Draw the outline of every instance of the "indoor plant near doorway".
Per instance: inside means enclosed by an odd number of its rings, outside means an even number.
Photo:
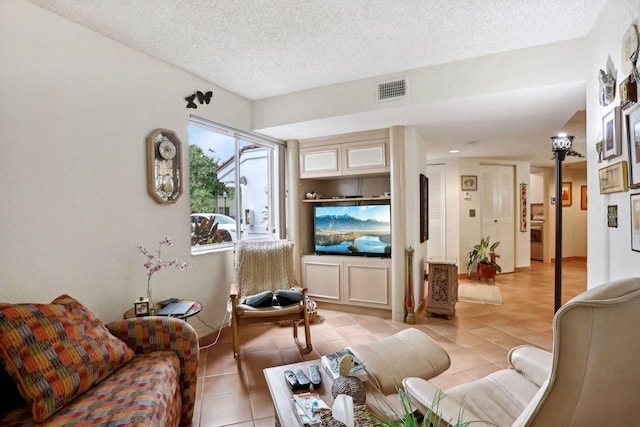
[[[496,262],[496,258],[499,256],[494,252],[500,242],[495,242],[490,245],[490,236],[481,238],[480,244],[475,245],[473,249],[468,254],[469,259],[467,268],[469,277],[475,268],[478,274],[478,279],[494,279],[497,272],[501,272],[501,267]]]

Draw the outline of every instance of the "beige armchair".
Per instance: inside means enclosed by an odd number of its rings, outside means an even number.
[[[470,383],[457,386],[446,390],[436,409],[444,414],[444,419],[457,419],[461,403],[464,408],[464,420],[484,420],[488,425],[505,426],[560,426],[564,427],[601,426],[625,426],[638,425],[640,418],[640,401],[637,394],[640,384],[640,365],[637,360],[640,353],[640,277],[616,281],[593,288],[574,298],[558,310],[553,320],[553,349],[552,353],[530,346],[515,347],[508,355],[510,367]],[[404,378],[403,383],[415,406],[425,413],[440,391],[430,382],[417,378]]]
[[[231,285],[230,295],[231,303],[231,316],[234,358],[238,358],[240,337],[239,327],[252,324],[289,321],[292,325],[294,341],[303,354],[309,353],[312,349],[309,317],[306,293],[307,288],[298,288],[293,271],[293,243],[286,240],[274,241],[240,241],[236,243],[235,252],[235,274],[236,282]],[[268,291],[274,293],[280,290],[289,290],[296,287],[302,294],[300,301],[284,305],[273,305],[257,307],[248,304],[247,298]],[[301,322],[304,326],[306,346],[302,345],[298,339],[298,326]]]

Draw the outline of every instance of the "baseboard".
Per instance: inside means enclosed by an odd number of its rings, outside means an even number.
[[[339,311],[357,314],[371,315],[374,316],[391,319],[392,317],[392,310],[357,306],[338,304],[316,301],[319,310],[318,314],[321,318],[322,316],[320,309],[324,308],[335,311]]]

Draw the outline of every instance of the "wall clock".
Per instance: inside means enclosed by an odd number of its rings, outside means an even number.
[[[182,193],[181,143],[181,141],[177,134],[173,131],[165,129],[156,129],[148,135],[146,140],[147,148],[147,188],[150,195],[156,202],[165,204],[174,203],[178,200]]]

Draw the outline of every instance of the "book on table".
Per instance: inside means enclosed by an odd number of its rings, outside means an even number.
[[[302,427],[315,427],[321,425],[321,417],[319,411],[322,409],[330,409],[326,404],[316,393],[308,392],[294,394],[292,397],[292,403],[294,412],[295,412]]]
[[[167,305],[161,309],[157,314],[163,316],[179,315],[183,315],[187,313],[191,308],[193,306],[193,302],[175,302]]]
[[[338,370],[340,359],[348,354],[354,357],[355,364],[351,371],[350,375],[360,379],[362,382],[367,381],[368,375],[365,369],[365,365],[348,349],[346,348],[336,352],[321,356],[321,361],[326,373],[331,377],[332,381],[340,375]]]

